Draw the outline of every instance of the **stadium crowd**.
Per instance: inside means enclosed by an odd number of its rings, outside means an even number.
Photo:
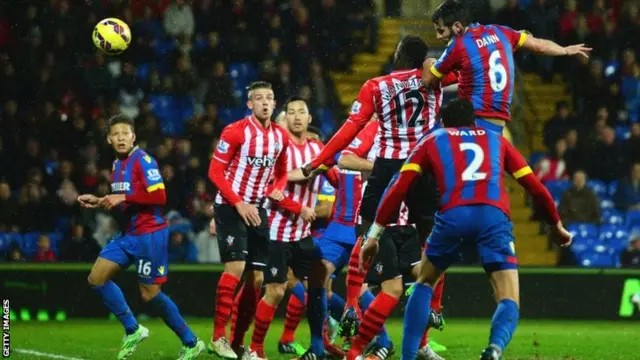
[[[0,251],[13,261],[92,261],[104,244],[118,232],[117,220],[102,210],[79,208],[74,199],[82,192],[108,193],[112,156],[104,141],[107,118],[121,112],[135,119],[138,144],[158,158],[169,198],[166,210],[172,229],[172,262],[219,262],[216,240],[211,242],[209,224],[213,191],[205,177],[213,144],[224,125],[244,115],[245,85],[256,78],[273,82],[277,101],[299,94],[310,101],[318,127],[328,136],[343,117],[328,70],[348,70],[354,53],[375,50],[377,43],[377,21],[372,0],[290,0],[176,0],[86,1],[53,0],[46,6],[7,3],[0,7],[0,109],[0,167],[4,170],[0,178]],[[536,156],[537,172],[557,199],[563,216],[576,224],[590,224],[597,228],[579,227],[591,243],[583,249],[576,245],[563,258],[563,264],[620,266],[640,266],[640,228],[623,227],[614,220],[640,209],[640,66],[635,58],[640,54],[638,4],[633,1],[583,1],[510,0],[493,14],[494,21],[565,43],[586,42],[594,47],[594,59],[561,61],[519,56],[519,65],[525,70],[538,72],[548,82],[554,73],[562,73],[575,101],[557,103],[557,114],[545,124],[544,141],[549,153]],[[96,21],[109,16],[119,17],[131,25],[134,39],[129,50],[111,59],[94,50],[89,36]],[[615,237],[623,229],[624,246],[606,247],[596,262],[585,263],[579,254],[603,236]],[[486,1],[473,3],[483,20],[492,18]],[[398,14],[397,1],[388,1],[388,14]]]

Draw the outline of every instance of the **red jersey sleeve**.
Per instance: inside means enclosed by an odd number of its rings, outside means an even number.
[[[351,143],[342,153],[350,153],[362,158],[365,158],[371,149],[374,143],[377,131],[379,125],[377,121],[372,121],[366,125],[364,129],[360,131],[356,137]]]
[[[511,44],[514,52],[518,49],[522,47],[527,37],[527,33],[523,31],[517,31],[507,26],[499,25],[495,25],[507,38]]]
[[[386,191],[378,207],[376,214],[375,222],[383,226],[388,225],[393,215],[397,214],[403,201],[404,201],[408,190],[414,181],[425,172],[430,172],[432,169],[429,159],[429,148],[431,143],[426,136],[417,146],[401,168],[399,174],[395,180]]]
[[[452,71],[444,76],[441,81],[441,86],[444,87],[458,83],[458,75],[459,75],[457,71]]]
[[[143,184],[144,190],[142,191],[136,191],[130,194],[125,195],[126,202],[135,204],[146,205],[162,205],[166,204],[166,192],[162,177],[158,168],[158,165],[155,159],[148,155],[144,155],[136,160],[135,166],[132,173],[136,180]]]
[[[457,38],[453,38],[447,46],[441,56],[436,62],[430,69],[431,73],[440,79],[443,79],[444,75],[445,75],[459,68],[460,62],[459,50],[458,49],[460,42]]]
[[[235,126],[231,125],[226,127],[223,131],[212,157],[208,174],[209,178],[214,184],[225,201],[232,206],[242,201],[239,195],[235,193],[224,175],[228,167],[229,163],[234,157],[243,142],[244,133],[239,131]]]
[[[547,216],[548,223],[554,225],[561,221],[551,194],[548,191],[535,175],[523,156],[505,139],[501,138],[502,145],[505,152],[504,163],[505,170],[509,172],[527,191],[531,195]]]
[[[322,164],[326,164],[328,160],[333,161],[335,155],[346,147],[366,125],[373,115],[375,110],[374,101],[374,89],[372,80],[368,80],[361,88],[357,99],[353,104],[348,118],[345,123],[326,145],[322,150],[311,162],[313,169],[317,168]]]

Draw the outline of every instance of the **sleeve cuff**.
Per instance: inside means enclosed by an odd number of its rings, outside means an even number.
[[[520,37],[518,42],[516,46],[517,49],[521,48],[524,44],[528,36],[526,32],[522,31],[524,32],[520,32]]]
[[[432,65],[430,69],[430,72],[435,76],[440,79],[442,79],[444,75],[437,70],[435,66],[436,65]]]

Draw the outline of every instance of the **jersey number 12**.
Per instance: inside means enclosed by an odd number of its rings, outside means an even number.
[[[396,116],[396,121],[399,127],[404,128],[420,126],[424,125],[424,120],[422,117],[422,113],[425,103],[425,99],[419,90],[415,89],[404,93],[399,93],[394,97]],[[412,105],[413,111],[411,117],[407,120],[406,111],[409,101]]]

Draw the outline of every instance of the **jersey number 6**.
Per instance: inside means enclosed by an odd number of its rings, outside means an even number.
[[[499,50],[495,50],[490,54],[489,61],[489,71],[488,73],[491,87],[494,92],[502,92],[506,88],[507,84],[507,70],[501,62],[501,56]]]

